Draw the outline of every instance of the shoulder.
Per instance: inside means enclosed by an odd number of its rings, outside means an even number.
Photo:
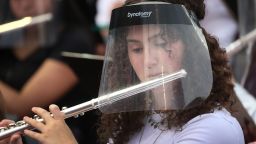
[[[80,57],[81,55],[79,54],[94,54],[95,52],[94,43],[92,39],[85,28],[73,28],[75,29],[71,29],[63,30],[63,31],[58,38],[55,44],[50,48],[49,47],[50,51],[48,57],[49,59],[53,59],[63,63],[70,67],[67,68],[70,68],[79,76],[85,75],[85,69],[88,69],[88,66],[100,65],[101,63],[96,62],[92,60]],[[66,56],[62,54],[65,52],[69,52],[71,56]],[[98,67],[99,66],[95,67],[98,68]]]
[[[242,144],[244,143],[244,139],[242,130],[237,120],[233,117],[230,114],[227,110],[223,109],[221,110],[216,110],[212,113],[204,114],[196,117],[192,119],[185,125],[181,131],[177,131],[175,135],[176,142],[179,143],[204,144],[225,144],[229,143],[236,144]]]
[[[89,53],[93,53],[94,51],[94,41],[91,35],[89,34],[91,34],[86,28],[78,27],[76,28],[68,29],[62,32],[60,37],[56,44],[56,46],[58,49],[72,52]]]

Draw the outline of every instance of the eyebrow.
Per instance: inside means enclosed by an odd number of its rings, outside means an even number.
[[[141,43],[141,41],[134,39],[127,39],[127,43]],[[151,40],[156,38],[159,37],[161,38],[161,34],[159,33],[157,34],[156,34],[148,38],[149,41],[151,41]]]
[[[133,39],[127,39],[127,43],[141,43],[141,41]]]
[[[149,42],[150,41],[153,39],[157,38],[158,37],[162,38],[161,35],[161,33],[157,33],[159,34],[156,34],[148,38]]]

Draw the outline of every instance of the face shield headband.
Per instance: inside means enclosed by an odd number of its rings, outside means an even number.
[[[132,111],[159,110],[173,110],[182,109],[195,106],[198,99],[205,99],[210,93],[212,86],[212,71],[210,58],[208,48],[206,44],[204,36],[193,20],[184,6],[175,4],[145,2],[134,5],[130,5],[119,8],[112,11],[112,15],[106,52],[100,87],[99,96],[103,96],[133,86],[169,75],[176,73],[183,69],[187,72],[187,76],[167,83],[163,80],[161,84],[145,92],[139,93],[127,98],[109,103],[100,110],[105,113],[127,112]]]

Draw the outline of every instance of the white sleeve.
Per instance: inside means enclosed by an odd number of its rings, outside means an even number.
[[[96,24],[99,27],[105,27],[109,25],[111,16],[111,12],[114,4],[120,3],[124,3],[124,0],[98,0],[97,3],[96,8],[97,6],[97,13],[95,18]]]
[[[244,139],[242,130],[238,122],[232,117],[231,116],[227,117],[221,117],[211,114],[205,114],[207,115],[203,115],[199,118],[194,120],[186,125],[182,131],[177,133],[175,137],[175,144],[244,144]]]

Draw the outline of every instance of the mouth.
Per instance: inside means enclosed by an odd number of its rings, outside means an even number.
[[[149,74],[147,77],[147,79],[151,80],[154,79],[162,77],[166,75],[167,74],[161,73],[158,73],[154,74]]]

